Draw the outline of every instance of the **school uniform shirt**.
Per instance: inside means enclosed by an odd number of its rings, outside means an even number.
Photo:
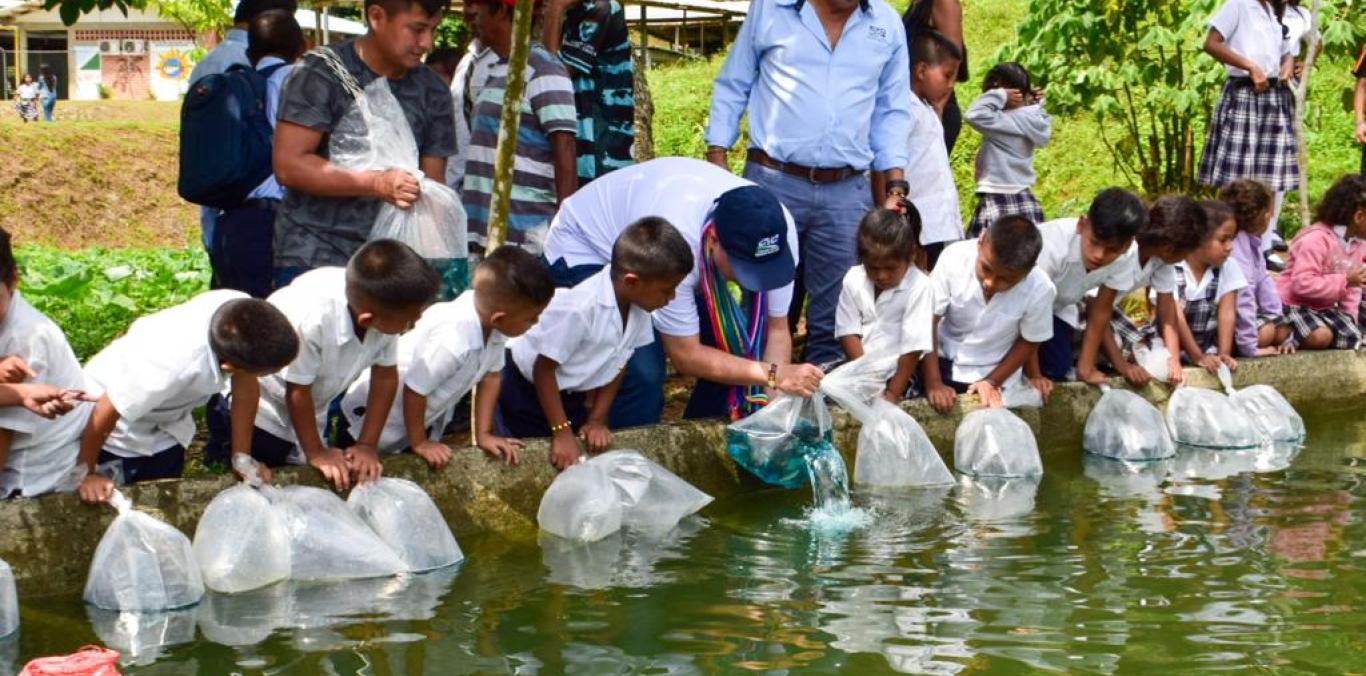
[[[875,297],[875,290],[862,265],[856,265],[845,275],[835,315],[835,338],[853,335],[861,336],[865,354],[903,354],[932,351],[932,325],[934,314],[934,295],[928,276],[914,266],[910,267],[898,286],[884,291]]]
[[[293,66],[278,57],[268,56],[260,59],[255,67],[258,72],[277,65],[281,66],[266,79],[266,115],[273,131],[276,127],[281,93]],[[267,199],[282,200],[284,196],[284,189],[278,182],[273,172],[248,195],[248,199]]]
[[[1037,267],[1015,286],[986,300],[976,273],[978,244],[975,239],[947,246],[930,277],[933,293],[935,315],[941,318],[939,325],[939,354],[953,362],[951,379],[963,383],[972,383],[983,379],[995,369],[1018,339],[1039,343],[1049,340],[1053,334],[1052,324],[1054,288],[1047,275]]]
[[[1180,299],[1182,303],[1203,299],[1207,294],[1211,279],[1215,277],[1215,268],[1208,268],[1200,280],[1196,280],[1190,270],[1189,266],[1183,262],[1173,266],[1182,277],[1184,284],[1184,297]],[[1218,280],[1214,299],[1216,303],[1227,294],[1236,292],[1246,287],[1248,283],[1239,265],[1230,260],[1218,268]]]
[[[1280,22],[1276,18],[1270,3],[1264,4],[1258,0],[1227,0],[1210,20],[1209,27],[1219,32],[1230,49],[1257,64],[1268,78],[1279,78],[1281,58],[1296,53],[1298,45],[1284,39]],[[1249,71],[1232,66],[1225,66],[1229,77],[1249,77]]]
[[[703,268],[701,250],[702,232],[715,201],[726,191],[755,184],[705,161],[690,158],[671,157],[656,159],[614,171],[585,186],[564,202],[551,225],[545,245],[545,259],[553,264],[562,259],[570,267],[582,265],[607,265],[611,259],[611,251],[620,233],[633,222],[645,216],[660,216],[674,226],[689,244],[694,256],[694,267],[680,284],[673,300],[652,314],[655,326],[662,334],[673,336],[695,336],[700,334],[700,322],[696,298]],[[769,317],[787,317],[794,286],[790,284],[768,293]],[[796,265],[800,260],[796,228],[790,212],[783,208],[788,226],[787,241]]]
[[[909,158],[905,170],[905,179],[910,185],[909,199],[915,206],[921,218],[922,224],[920,243],[924,245],[960,240],[965,236],[957,189],[955,185],[945,142],[942,122],[935,110],[912,92],[910,106],[913,124],[909,138]]]
[[[1087,292],[1103,285],[1122,294],[1135,287],[1136,255],[1123,254],[1110,264],[1088,272],[1083,261],[1081,247],[1081,236],[1077,231],[1078,218],[1065,218],[1049,221],[1039,226],[1043,245],[1036,267],[1045,273],[1055,287],[1054,315],[1074,328],[1080,328],[1079,305]]]
[[[473,291],[467,291],[453,301],[435,304],[426,309],[413,330],[399,337],[397,350],[400,387],[381,434],[379,450],[386,453],[397,453],[408,447],[402,400],[405,386],[428,399],[423,423],[427,429],[444,429],[454,406],[488,373],[501,371],[504,366],[507,337],[495,330],[491,331],[486,342],[475,304]],[[352,436],[357,435],[363,424],[370,387],[370,373],[362,373],[343,398],[342,411],[350,424]]]
[[[261,379],[261,399],[255,423],[257,427],[283,440],[298,443],[286,402],[286,383],[311,386],[315,422],[322,437],[328,405],[332,400],[346,391],[362,372],[373,366],[396,366],[398,336],[384,334],[374,329],[365,330],[363,339],[357,335],[346,298],[346,269],[338,267],[328,267],[307,272],[268,298],[290,321],[300,337],[300,350],[295,360],[281,372]],[[292,462],[303,463],[303,453],[296,448]]]
[[[53,420],[45,419],[20,406],[0,407],[0,428],[14,432],[7,460],[0,474],[0,499],[17,491],[28,497],[51,491],[76,463],[80,439],[91,410],[90,404],[80,404],[70,412]],[[0,327],[0,355],[16,355],[24,359],[37,376],[27,381],[78,390],[86,389],[86,381],[79,364],[63,333],[57,325],[30,305],[16,289],[13,295],[9,312]]]
[[[508,342],[514,363],[527,381],[534,382],[533,367],[538,356],[543,355],[559,364],[556,376],[560,391],[585,392],[607,385],[620,373],[636,349],[650,344],[654,341],[649,312],[635,305],[630,306],[624,327],[611,278],[611,267],[608,266],[572,289],[559,289],[535,326],[525,334]]]
[[[1136,242],[1122,258],[1128,258],[1134,274],[1132,286],[1127,291],[1148,288],[1158,294],[1175,293],[1177,286],[1177,274],[1176,266],[1167,263],[1157,256],[1152,256],[1143,264],[1139,265],[1139,250]]]
[[[231,377],[222,370],[221,361],[209,344],[210,327],[214,316],[227,302],[250,297],[240,291],[219,290],[203,293],[187,302],[139,319],[132,324],[127,333],[114,341],[87,363],[86,374],[91,384],[91,395],[107,395],[120,418],[103,447],[112,454],[127,458],[147,457],[179,445],[187,448],[195,437],[196,426],[192,413],[195,408],[206,404],[210,397],[228,391]]]

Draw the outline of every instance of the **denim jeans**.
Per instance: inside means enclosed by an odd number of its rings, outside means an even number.
[[[866,174],[858,174],[838,183],[820,184],[751,162],[745,166],[744,177],[771,191],[793,216],[798,233],[800,262],[817,261],[813,266],[799,265],[797,285],[788,319],[792,327],[796,326],[805,295],[810,297],[807,307],[807,342],[804,360],[815,365],[833,361],[845,356],[834,336],[835,313],[844,276],[857,261],[857,227],[862,218],[873,207],[869,180]]]

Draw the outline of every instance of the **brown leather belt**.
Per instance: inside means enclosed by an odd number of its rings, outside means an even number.
[[[850,167],[822,168],[805,166],[777,161],[759,149],[752,148],[747,150],[747,159],[760,165],[790,175],[805,179],[814,184],[827,184],[836,183],[863,172]]]

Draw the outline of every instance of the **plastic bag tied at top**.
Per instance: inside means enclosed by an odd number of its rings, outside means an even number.
[[[831,418],[821,395],[808,399],[780,393],[766,406],[748,417],[727,427],[727,452],[742,467],[767,483],[788,488],[797,488],[808,483],[806,458],[822,452],[824,446],[833,446]]]
[[[4,561],[0,559],[0,637],[8,636],[19,628],[19,615],[17,591],[12,568]]]
[[[960,424],[955,435],[955,469],[960,472],[976,476],[1021,477],[1041,475],[1043,470],[1036,440],[1028,424],[1005,408],[987,408],[977,410],[967,415]]]
[[[218,494],[209,504],[200,519],[194,535],[192,548],[206,587],[217,592],[238,593],[265,586],[288,578],[291,570],[289,530],[283,516],[258,489],[261,484],[254,462],[244,454],[233,454],[233,465],[247,480]]]
[[[1174,441],[1179,444],[1212,449],[1251,449],[1260,447],[1266,443],[1267,439],[1257,424],[1242,407],[1236,404],[1226,395],[1213,390],[1184,386],[1178,388],[1172,395],[1167,406],[1167,423]],[[1227,389],[1231,389],[1231,378],[1225,368],[1219,376]]]
[[[461,561],[464,557],[443,516],[426,491],[412,481],[386,477],[362,484],[353,489],[346,502],[348,506],[404,563],[408,571],[416,572],[445,567]]]
[[[96,548],[84,593],[85,602],[98,607],[113,610],[151,611],[182,607],[197,603],[204,594],[204,587],[198,566],[195,561],[189,539],[177,529],[144,513],[133,510],[130,501],[116,490],[109,503],[119,512]]]
[[[1227,366],[1221,365],[1218,375],[1225,391],[1231,400],[1248,414],[1267,438],[1274,442],[1296,443],[1304,440],[1306,433],[1304,421],[1294,408],[1275,388],[1268,385],[1254,385],[1235,391],[1232,385],[1232,378]]]
[[[1154,337],[1152,341],[1152,346],[1139,345],[1134,351],[1135,362],[1159,382],[1167,382],[1170,377],[1170,353],[1161,338]]]
[[[571,466],[558,476],[543,496],[538,511],[538,524],[542,530],[565,539],[592,542],[601,540],[621,530],[623,526],[654,533],[666,532],[674,528],[680,520],[698,511],[712,501],[711,497],[635,450],[621,450],[604,453]]]
[[[1104,394],[1088,416],[1084,430],[1084,447],[1089,453],[1119,460],[1134,461],[1155,460],[1175,456],[1175,448],[1160,411],[1148,401],[1134,392],[1101,386]]]

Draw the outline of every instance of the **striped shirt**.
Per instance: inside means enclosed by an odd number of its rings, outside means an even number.
[[[506,242],[522,244],[535,240],[527,232],[546,226],[556,210],[558,202],[549,135],[559,132],[575,133],[578,125],[573,86],[564,65],[539,44],[533,44],[526,70],[526,90],[522,101]],[[486,245],[497,141],[508,68],[507,60],[501,60],[491,68],[488,82],[474,106],[462,198],[468,218],[470,241],[482,246]]]
[[[563,35],[560,57],[573,80],[578,114],[578,174],[581,186],[604,174],[631,164],[634,139],[634,76],[629,33],[622,5],[616,0],[581,0],[566,10],[562,31]]]

